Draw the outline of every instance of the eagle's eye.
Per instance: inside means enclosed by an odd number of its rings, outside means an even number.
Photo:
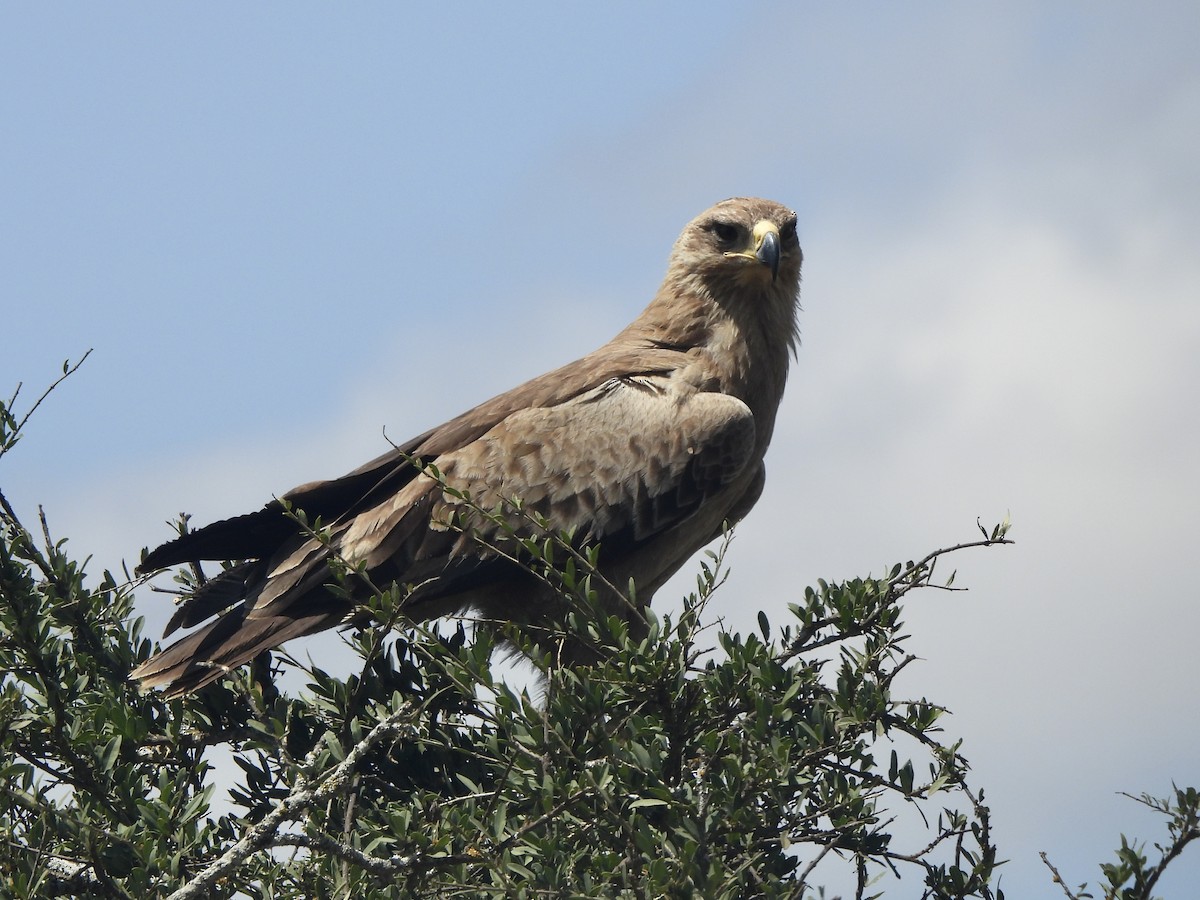
[[[736,226],[723,222],[712,222],[711,230],[721,245],[731,245],[738,239],[739,231]]]

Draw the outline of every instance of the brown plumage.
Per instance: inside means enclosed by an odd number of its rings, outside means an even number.
[[[623,587],[633,578],[643,604],[691,555],[752,508],[763,488],[763,463],[797,337],[796,317],[801,261],[794,212],[766,199],[736,198],[715,205],[688,224],[674,246],[662,287],[639,317],[606,345],[570,364],[531,380],[405,443],[337,480],[307,483],[282,498],[330,531],[330,547],[304,534],[276,500],[254,513],[218,522],[151,550],[138,569],[143,573],[198,560],[248,559],[218,576],[179,606],[166,632],[216,619],[145,662],[132,674],[147,686],[167,686],[172,694],[192,691],[288,639],[337,626],[353,612],[353,604],[327,589],[331,553],[365,566],[374,584],[416,584],[403,609],[414,620],[475,609],[484,618],[535,626],[552,621],[562,604],[552,590],[488,548],[504,541],[493,523],[476,515],[465,533],[445,525],[461,505],[410,460],[433,464],[449,486],[467,491],[484,510],[514,498],[548,520],[553,530],[573,529],[577,540],[600,543],[599,570],[609,584]]]

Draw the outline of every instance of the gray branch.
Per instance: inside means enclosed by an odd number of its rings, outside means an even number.
[[[218,881],[232,873],[253,854],[271,845],[280,827],[287,822],[299,819],[310,807],[333,797],[345,789],[363,758],[379,743],[398,736],[414,713],[413,704],[406,704],[375,726],[346,756],[343,761],[322,775],[314,785],[307,776],[301,776],[290,794],[282,800],[276,808],[217,859],[187,884],[170,895],[166,900],[193,900],[210,896],[210,890]],[[304,761],[303,770],[314,767],[322,749],[319,743]]]

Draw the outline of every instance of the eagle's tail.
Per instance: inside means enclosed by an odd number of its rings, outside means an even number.
[[[344,607],[330,609],[331,604],[323,604],[323,611],[300,617],[247,615],[246,606],[242,603],[198,631],[178,641],[144,662],[130,674],[146,688],[166,686],[165,696],[174,697],[194,691],[222,677],[234,669],[250,661],[260,653],[294,638],[325,630],[338,624],[346,616]]]

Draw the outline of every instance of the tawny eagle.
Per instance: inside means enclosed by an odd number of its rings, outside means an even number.
[[[182,601],[166,631],[207,624],[147,660],[132,673],[146,686],[166,686],[173,695],[194,690],[289,639],[338,626],[356,611],[344,592],[331,591],[330,559],[335,555],[366,572],[373,585],[411,585],[402,610],[414,621],[473,610],[483,618],[537,627],[562,614],[560,595],[496,547],[512,537],[487,516],[462,517],[462,500],[445,487],[468,493],[474,505],[490,511],[515,498],[525,512],[513,524],[518,534],[534,529],[533,518],[542,517],[552,531],[571,531],[576,542],[599,544],[598,572],[609,586],[634,585],[641,605],[694,553],[751,510],[764,487],[764,461],[796,342],[801,255],[793,211],[764,199],[736,198],[720,202],[690,222],[675,243],[662,286],[638,318],[595,352],[497,396],[334,480],[304,484],[253,513],[224,520],[171,540],[144,556],[139,572],[204,560],[243,560]],[[328,538],[320,541],[298,525],[289,508],[321,521]]]

